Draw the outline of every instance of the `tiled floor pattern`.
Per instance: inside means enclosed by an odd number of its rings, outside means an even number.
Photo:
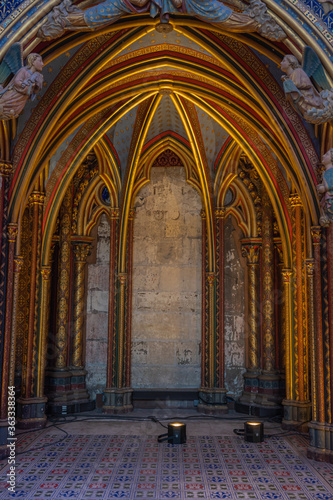
[[[260,444],[245,443],[241,436],[201,436],[187,438],[187,445],[169,445],[165,443],[157,444],[157,436],[69,435],[59,443],[59,434],[50,432],[41,437],[23,436],[16,452],[28,447],[40,448],[16,456],[16,494],[8,493],[6,477],[9,468],[6,460],[1,462],[0,499],[18,498],[47,500],[68,498],[97,500],[114,498],[163,500],[169,498],[182,499],[255,499],[322,500],[333,499],[333,465],[307,460],[305,453],[307,444],[303,437],[294,436],[287,438],[270,438]],[[54,444],[40,449],[52,440]]]

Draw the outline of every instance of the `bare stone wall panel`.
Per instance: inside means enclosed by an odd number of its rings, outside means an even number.
[[[152,168],[151,182],[140,191],[136,199],[136,216],[134,222],[133,271],[132,363],[132,387],[137,388],[196,388],[200,386],[200,365],[199,346],[201,339],[201,260],[202,235],[200,211],[202,207],[199,194],[185,182],[185,169],[179,167]]]

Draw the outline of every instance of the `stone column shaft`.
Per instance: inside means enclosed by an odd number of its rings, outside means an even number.
[[[315,324],[315,320],[314,305],[315,301],[314,286],[314,259],[307,259],[306,262],[308,281],[308,299],[309,321],[310,359],[311,381],[311,390],[312,412],[312,420],[317,421],[318,417],[317,387],[317,383],[316,354]]]
[[[15,242],[18,230],[18,224],[8,224],[8,247],[9,245],[8,253],[7,276],[6,310],[5,315],[5,324],[3,342],[3,359],[2,374],[1,397],[1,406],[0,419],[5,419],[7,415],[7,399],[10,363],[11,326],[12,322],[12,310],[13,288],[14,258]]]
[[[251,370],[259,370],[259,337],[260,333],[259,326],[259,321],[258,306],[259,302],[258,285],[258,269],[260,250],[260,244],[257,242],[251,242],[242,244],[242,255],[247,258],[248,273],[249,307],[248,319],[249,329],[249,344],[248,342],[249,357],[248,368]]]
[[[204,210],[201,210],[202,228],[202,307],[201,346],[201,387],[208,387],[207,370],[207,365],[208,361],[207,357],[206,324],[207,320],[206,315],[206,274],[207,266],[206,262],[207,258],[206,223],[206,214]]]
[[[35,327],[36,308],[38,308],[38,297],[36,296],[39,274],[38,270],[40,265],[39,258],[41,239],[41,222],[42,208],[44,201],[44,194],[36,191],[31,194],[30,198],[32,221],[32,230],[31,259],[30,290],[30,298],[29,317],[28,330],[27,349],[26,362],[25,379],[23,382],[23,396],[30,399],[33,395],[33,386],[32,388],[34,364],[33,361],[34,354],[33,350]]]
[[[117,252],[118,246],[118,229],[120,212],[118,208],[111,209],[110,224],[110,252],[109,275],[109,296],[108,319],[108,342],[107,353],[108,351],[107,360],[107,378],[106,387],[108,388],[115,387],[115,363],[114,359],[115,355],[115,334],[116,296],[115,298],[116,280]]]
[[[272,218],[273,214],[272,208],[267,195],[263,197],[263,225],[262,248],[262,278],[263,300],[262,312],[263,330],[263,362],[262,367],[265,372],[275,372],[276,368],[275,336],[274,291],[274,257],[273,222]]]
[[[331,416],[330,423],[333,424],[333,226],[331,222],[327,229],[327,248],[328,280],[328,295],[329,317],[329,334],[330,368],[330,382],[331,392],[330,390],[331,399],[330,403],[331,407]]]
[[[60,254],[59,273],[58,284],[57,313],[55,343],[56,358],[55,361],[55,369],[65,370],[68,366],[68,332],[69,310],[69,299],[71,252],[71,221],[72,199],[71,191],[69,188],[65,195],[61,209],[60,234]]]
[[[15,368],[16,342],[16,330],[18,307],[19,279],[20,273],[23,263],[23,258],[17,255],[14,259],[14,274],[13,297],[12,319],[11,334],[10,361],[9,378],[8,382],[9,386],[14,386],[15,374]]]
[[[217,333],[219,341],[219,349],[218,356],[219,364],[218,368],[219,376],[218,385],[220,388],[224,388],[225,380],[224,381],[225,363],[225,303],[224,269],[225,265],[225,237],[224,233],[225,225],[225,207],[217,208],[215,213],[216,217],[216,236],[217,258],[218,288],[219,286],[218,295],[219,299],[218,322],[219,328]]]
[[[84,315],[85,283],[85,278],[86,260],[91,251],[91,244],[87,242],[80,242],[76,241],[73,246],[74,254],[74,304],[73,321],[72,344],[72,352],[71,367],[77,370],[83,368],[83,337]]]
[[[127,263],[128,279],[128,288],[127,309],[126,313],[127,317],[126,322],[126,349],[125,358],[126,362],[125,375],[125,386],[130,388],[131,380],[131,343],[132,333],[131,329],[132,309],[132,297],[133,289],[132,285],[133,279],[133,226],[135,215],[135,209],[131,209],[129,214],[128,237],[128,259]]]
[[[291,340],[292,336],[291,301],[292,300],[291,291],[292,277],[292,273],[291,269],[282,269],[282,275],[284,286],[284,300],[285,322],[285,345],[286,343],[285,352],[286,386],[286,399],[289,401],[294,399],[294,374],[292,368],[292,360],[293,356],[292,349],[292,344]]]
[[[324,380],[324,354],[323,337],[322,316],[323,314],[321,296],[322,296],[321,283],[321,250],[320,246],[321,234],[321,227],[317,227],[312,229],[312,234],[314,249],[314,290],[316,299],[315,304],[315,318],[316,328],[315,341],[316,355],[317,359],[316,364],[318,387],[317,386],[318,396],[318,422],[325,422],[325,403]]]
[[[50,305],[51,279],[51,266],[42,266],[41,273],[42,278],[41,291],[41,301],[40,320],[38,336],[39,337],[38,367],[37,392],[37,397],[42,398],[44,395],[44,388],[45,374],[47,350],[47,344],[49,323]]]

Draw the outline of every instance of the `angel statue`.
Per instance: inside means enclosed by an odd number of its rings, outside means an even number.
[[[322,164],[325,168],[322,178],[322,183],[316,186],[318,192],[321,196],[322,194],[321,201],[322,214],[320,218],[320,223],[322,226],[326,226],[333,221],[333,148],[327,152],[323,155],[322,160]]]
[[[234,32],[252,32],[257,31],[270,40],[277,41],[283,40],[287,36],[267,12],[266,5],[260,0],[251,0],[249,5],[244,12],[235,12],[218,0],[105,0],[84,10],[72,4],[72,0],[64,0],[47,15],[45,22],[40,28],[37,35],[41,40],[49,40],[59,37],[67,30],[92,30],[108,26],[127,14],[136,14],[148,12],[154,19],[159,13],[161,23],[168,23],[169,14],[186,13],[203,21]]]
[[[25,105],[28,99],[34,100],[38,91],[42,88],[43,82],[43,77],[41,73],[43,66],[41,55],[34,53],[29,54],[27,58],[27,65],[23,67],[23,59],[22,48],[19,43],[14,43],[9,49],[0,65],[0,120],[7,120],[18,117]],[[2,86],[8,79],[12,75],[13,75],[8,84],[4,87]]]
[[[323,67],[317,55],[312,48],[307,46],[304,51],[302,68],[294,55],[286,55],[281,62],[281,70],[287,74],[282,77],[284,91],[287,98],[291,103],[297,112],[309,123],[318,124],[329,122],[333,119],[333,89],[331,89]],[[314,87],[314,82],[322,89],[320,92]]]

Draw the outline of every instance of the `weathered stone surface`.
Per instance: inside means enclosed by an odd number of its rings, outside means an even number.
[[[201,337],[201,274],[202,224],[200,215],[201,201],[197,192],[186,183],[184,169],[176,167],[153,168],[150,182],[141,190],[135,202],[137,209],[134,225],[134,246],[133,250],[134,272],[133,280],[132,363],[133,376],[132,383],[134,388],[165,388],[196,387],[200,386],[200,360],[198,354]],[[138,356],[135,347],[140,341],[144,341],[147,348],[147,358]]]
[[[136,266],[133,271],[133,279],[136,284],[137,290],[145,290],[158,289],[160,284],[160,267],[149,267],[147,270],[147,266]]]
[[[191,313],[186,316],[186,321],[184,321],[184,313],[173,312],[173,320],[171,323],[169,313],[165,313],[153,311],[139,311],[133,316],[132,323],[132,328],[135,333],[136,339],[153,339],[170,340],[185,339],[189,338],[193,331],[197,331],[200,330],[201,322],[201,315],[197,313]]]
[[[156,341],[152,341],[148,342],[149,356],[149,364],[152,365],[166,366],[168,365],[175,366],[175,345],[173,342],[169,342],[167,338],[164,342],[160,341],[161,340]]]
[[[185,342],[187,343],[182,342],[176,344],[176,349],[177,365],[200,365],[199,347],[197,343],[193,342]]]
[[[167,366],[133,366],[132,371],[131,386],[137,388],[147,388],[147,380],[152,380],[152,384],[148,387],[159,389],[186,388],[198,388],[200,385],[200,367],[193,367],[191,370],[189,366],[179,366],[175,367]]]
[[[139,292],[136,297],[136,305],[138,310],[158,310],[164,312],[168,311],[173,312],[195,312],[200,303],[200,292],[194,293],[184,293],[176,292],[178,293],[166,292],[150,291],[148,292]],[[170,320],[172,319],[170,315]]]
[[[102,339],[107,340],[108,331],[108,314],[104,312],[98,312],[100,313],[89,314],[87,315],[86,324],[86,341],[93,340],[97,340]]]
[[[145,364],[147,363],[148,355],[148,344],[147,342],[139,341],[134,341],[136,342],[132,342],[132,351],[131,349],[132,363],[135,364]]]
[[[108,301],[109,295],[108,291],[96,290],[91,290],[90,298],[91,298],[90,308],[89,312],[107,312],[108,310]]]
[[[88,290],[96,289],[101,290],[109,290],[109,265],[100,265],[92,264],[88,266]]]
[[[244,291],[245,273],[246,264],[240,254],[237,244],[240,238],[238,231],[234,226],[230,217],[226,220],[225,229],[225,334],[225,383],[226,387],[231,394],[236,397],[240,396],[243,386],[243,379],[242,375],[245,371],[245,295]]]
[[[201,270],[196,267],[181,268],[172,266],[161,268],[160,289],[172,291],[177,292],[193,292],[197,293],[198,290],[200,290],[201,280]]]

